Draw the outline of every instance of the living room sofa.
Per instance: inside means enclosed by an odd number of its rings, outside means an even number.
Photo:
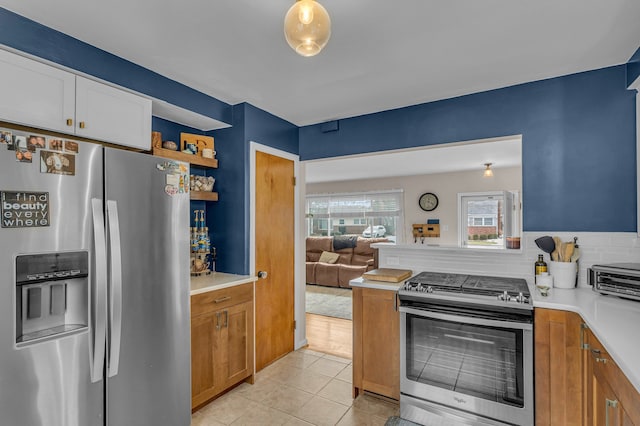
[[[387,242],[387,238],[365,238],[352,236],[351,240],[355,244],[345,244],[354,246],[334,249],[334,237],[306,237],[306,283],[337,287],[350,288],[349,281],[360,276],[367,271],[377,268],[377,253],[370,244],[381,242]],[[338,255],[335,263],[319,262],[323,252],[334,253]],[[349,238],[336,237],[336,246],[342,247]]]

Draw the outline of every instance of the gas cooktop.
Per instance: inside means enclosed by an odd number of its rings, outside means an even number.
[[[513,302],[521,304],[530,304],[530,294],[528,286],[524,279],[516,278],[459,274],[432,272],[422,272],[405,281],[399,292],[402,298],[402,294],[415,296],[430,297],[439,295],[465,299],[471,302],[482,300],[484,304],[492,300],[496,303],[505,302]]]

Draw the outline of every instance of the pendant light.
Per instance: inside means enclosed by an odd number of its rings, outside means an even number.
[[[328,13],[322,5],[314,0],[297,0],[286,13],[284,24],[284,31],[287,42],[296,53],[306,57],[314,56],[320,52],[326,45],[331,35],[331,21]]]
[[[485,167],[484,174],[483,172],[483,177],[493,177],[493,172],[491,168],[492,163],[484,163]]]

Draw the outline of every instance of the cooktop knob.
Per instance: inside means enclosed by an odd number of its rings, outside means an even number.
[[[500,294],[497,296],[498,300],[504,301],[508,301],[507,302],[511,300],[511,298],[508,293],[509,292],[505,290],[502,294]]]
[[[525,297],[521,291],[515,298],[515,301],[519,303],[526,303],[528,302],[528,298],[526,296]]]

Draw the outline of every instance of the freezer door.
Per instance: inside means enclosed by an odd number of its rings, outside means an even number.
[[[188,426],[190,422],[190,376],[189,269],[189,194],[168,195],[165,188],[170,170],[159,170],[157,165],[168,161],[157,157],[119,150],[105,149],[107,220],[111,270],[110,277],[110,344],[107,352],[118,359],[108,359],[107,377],[107,426]],[[117,235],[120,240],[120,248],[116,247]],[[121,260],[118,269],[118,256]]]
[[[75,175],[47,174],[46,160],[43,173],[40,165],[42,149],[37,149],[33,154],[31,163],[17,161],[15,151],[8,150],[6,145],[0,143],[0,192],[4,193],[2,224],[0,228],[0,324],[0,424],[38,426],[98,426],[104,423],[103,390],[104,382],[99,371],[97,381],[93,384],[90,376],[93,330],[96,312],[88,302],[96,296],[93,230],[92,198],[103,199],[102,146],[86,143],[78,143],[78,152],[67,154],[74,163]],[[28,306],[27,319],[41,329],[48,328],[36,316],[46,317],[59,322],[72,322],[64,303],[72,303],[72,294],[79,295],[77,311],[90,327],[80,327],[80,331],[40,338],[16,344],[21,320],[15,317],[21,288],[16,286],[16,256],[51,252],[72,252],[89,253],[89,278],[63,280],[53,283],[29,284],[38,298],[33,298]],[[47,226],[29,227],[36,211],[48,212]],[[13,203],[11,199],[22,199],[26,202]],[[13,131],[14,135],[30,133]],[[38,220],[44,218],[38,213]]]

